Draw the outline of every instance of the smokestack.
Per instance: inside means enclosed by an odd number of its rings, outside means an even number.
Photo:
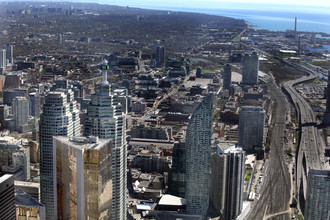
[[[301,49],[301,37],[299,33],[298,38],[298,55],[300,55]]]
[[[296,39],[297,37],[297,17],[295,17],[295,28],[294,33]]]

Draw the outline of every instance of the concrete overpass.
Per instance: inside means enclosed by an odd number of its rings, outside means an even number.
[[[300,65],[294,64],[289,64],[299,70],[309,73],[309,76],[305,76],[301,78],[284,83],[282,88],[287,94],[290,98],[295,107],[297,115],[299,119],[299,132],[300,136],[296,156],[296,195],[298,200],[300,204],[301,209],[304,210],[304,203],[306,198],[307,190],[307,179],[308,173],[310,169],[321,169],[326,168],[325,157],[325,145],[324,141],[319,132],[315,115],[313,110],[307,102],[293,87],[298,84],[309,81],[313,80],[317,77],[317,73],[307,68]]]

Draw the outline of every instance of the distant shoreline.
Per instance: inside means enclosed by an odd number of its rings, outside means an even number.
[[[209,8],[204,5],[198,9],[194,3],[188,6],[184,4],[183,6],[179,0],[176,6],[168,5],[164,6],[157,2],[150,4],[140,4],[122,1],[114,0],[110,2],[103,0],[97,0],[92,2],[88,2],[89,0],[83,2],[75,1],[74,0],[65,2],[61,1],[31,1],[31,2],[43,3],[86,4],[96,4],[101,5],[125,7],[148,10],[169,11],[173,12],[192,13],[202,14],[214,16],[218,16],[240,20],[242,20],[246,23],[248,27],[258,30],[277,31],[284,32],[288,30],[294,30],[294,18],[298,17],[298,32],[305,33],[311,33],[323,35],[325,37],[330,37],[330,13],[324,12],[329,8],[298,6],[297,11],[287,6],[274,5],[275,8],[270,8],[269,4],[254,3],[250,4],[244,3],[241,4],[227,3],[233,7],[234,5],[238,7],[236,8],[226,8],[223,2],[221,3],[215,4],[213,8]],[[257,9],[251,9],[252,6],[261,7]],[[12,1],[1,1],[0,3],[7,2],[14,2]],[[244,5],[248,9],[241,9]],[[320,9],[320,13],[316,11]]]
[[[294,18],[298,16],[298,31],[302,33],[309,33],[322,34],[326,36],[330,36],[330,21],[330,13],[319,13],[311,11],[289,11],[287,8],[283,13],[280,9],[279,11],[273,10],[269,11],[269,9],[265,10],[253,10],[218,8],[207,8],[181,7],[161,6],[138,5],[134,6],[127,6],[133,8],[134,8],[165,11],[180,12],[197,13],[202,14],[219,16],[237,19],[245,21],[249,27],[260,30],[276,31],[280,31],[284,32],[287,30],[294,30]],[[103,4],[110,4],[108,3],[100,3]]]

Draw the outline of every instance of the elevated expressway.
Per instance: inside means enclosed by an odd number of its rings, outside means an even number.
[[[324,140],[321,136],[317,126],[317,122],[312,108],[307,102],[294,88],[295,85],[308,81],[314,80],[317,76],[315,72],[305,67],[298,65],[293,66],[302,71],[309,73],[309,76],[304,76],[304,77],[286,82],[283,85],[283,89],[287,94],[290,98],[295,107],[297,115],[299,119],[299,135],[300,135],[297,152],[296,153],[296,183],[295,187],[296,197],[298,199],[302,212],[304,209],[304,203],[306,198],[307,188],[307,176],[310,169],[322,169],[326,167],[325,158],[324,156],[325,152],[325,145]]]
[[[299,129],[300,137],[298,145],[296,161],[296,185],[292,184],[284,153],[284,141],[287,119],[286,117],[288,113],[289,105],[283,94],[276,85],[272,77],[268,77],[264,81],[271,92],[276,98],[277,104],[276,119],[273,132],[273,136],[270,149],[269,160],[265,165],[265,177],[260,192],[260,198],[252,203],[250,211],[246,219],[271,219],[284,220],[291,219],[291,210],[289,206],[293,190],[296,197],[300,202],[300,206],[303,211],[304,201],[306,197],[307,185],[307,175],[310,168],[319,169],[324,168],[324,154],[325,144],[318,130],[315,116],[313,111],[309,104],[298,93],[293,87],[297,84],[315,79],[317,74],[303,66],[287,63],[291,67],[301,71],[309,73],[309,75],[295,80],[289,81],[283,84],[282,88],[290,98],[296,109],[299,120]],[[296,186],[295,190],[291,189]]]

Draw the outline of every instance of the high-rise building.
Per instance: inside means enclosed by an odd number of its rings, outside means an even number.
[[[231,84],[232,73],[231,66],[230,64],[226,64],[224,65],[223,80],[223,89],[229,89]]]
[[[187,130],[186,135],[186,186],[187,214],[196,215],[200,215],[206,219],[209,202],[210,171],[210,148],[212,132],[212,123],[213,101],[213,94],[207,94],[207,95],[195,110],[190,119]]]
[[[162,67],[165,65],[165,50],[164,46],[157,46],[156,51],[156,56],[157,66]]]
[[[186,180],[186,155],[185,142],[183,141],[179,141],[181,142],[176,142],[174,143],[172,159],[171,175],[170,186],[170,193],[176,196],[180,197],[185,198]]]
[[[112,149],[111,140],[99,139],[96,137],[66,137],[60,136],[54,138],[54,142],[53,151],[56,152],[56,175],[57,191],[56,195],[58,207],[57,206],[58,219],[77,219],[81,220],[88,219],[111,219],[111,213],[112,211],[111,204],[114,192],[112,190]]]
[[[211,169],[210,190],[210,206],[212,211],[218,215],[224,215],[225,205],[226,192],[227,180],[227,167],[228,169],[227,155],[225,154],[221,154],[217,152],[213,152],[211,156]]]
[[[323,123],[328,126],[330,125],[330,77],[328,77],[327,86],[325,90],[326,92],[325,97],[326,95],[326,110],[324,114]],[[330,70],[329,69],[328,74],[330,74]]]
[[[307,220],[322,219],[326,220],[330,219],[330,170],[318,170],[310,169],[307,182],[307,195],[305,213],[304,218]]]
[[[6,50],[4,49],[0,49],[0,68],[5,68],[6,66],[7,61],[6,60]]]
[[[245,152],[240,148],[232,147],[224,151],[225,154],[227,154],[227,178],[226,182],[225,215],[225,219],[235,219],[241,214],[243,202],[243,198],[244,176]]]
[[[13,101],[15,97],[20,96],[24,97],[28,97],[28,89],[26,88],[17,88],[15,89],[9,90],[5,90],[3,93],[3,104],[5,104],[9,106],[11,106]]]
[[[12,45],[7,45],[5,46],[6,54],[6,60],[8,61],[7,65],[10,64],[12,65],[13,63],[13,52],[14,46]]]
[[[35,92],[34,93],[30,93],[29,96],[29,101],[30,105],[28,106],[30,106],[29,111],[30,115],[35,117],[38,118],[40,117],[41,110],[40,103],[40,94]]]
[[[239,125],[238,142],[238,146],[242,147],[247,153],[251,153],[259,151],[264,149],[263,140],[264,142],[264,132],[265,114],[265,110],[261,107],[243,106],[239,113]]]
[[[16,97],[13,101],[12,106],[13,114],[13,118],[15,121],[15,129],[18,131],[20,131],[22,126],[25,125],[27,125],[29,120],[29,100],[25,97]]]
[[[125,114],[123,114],[122,109],[117,96],[113,95],[113,91],[112,87],[107,80],[107,70],[110,68],[105,60],[101,66],[102,72],[102,80],[100,84],[96,85],[95,92],[91,97],[91,101],[87,109],[87,114],[85,115],[84,132],[86,136],[92,135],[101,138],[110,139],[112,142],[112,169],[113,167],[112,176],[113,186],[112,214],[112,218],[117,220],[126,219],[126,193],[127,175],[126,171],[127,163],[127,155],[126,133],[125,134],[126,126]]]
[[[45,102],[43,106],[43,111],[40,117],[39,129],[40,149],[40,177],[41,203],[46,206],[46,219],[57,219],[57,204],[55,195],[56,193],[56,184],[55,180],[56,178],[56,156],[53,150],[53,136],[80,136],[80,124],[79,111],[77,110],[76,103],[73,98],[73,92],[70,90],[64,90],[62,91],[53,91],[48,93],[45,98]]]
[[[3,142],[1,143],[0,144],[0,166],[2,171],[5,172],[10,173],[14,173],[15,175],[15,180],[29,181],[30,177],[30,148],[17,143],[9,143]]]
[[[14,184],[14,176],[9,174],[6,174],[0,177],[0,219],[9,220],[15,220],[16,218],[15,203]]]
[[[243,201],[244,173],[245,156],[245,152],[241,148],[237,148],[234,146],[223,151],[222,149],[218,148],[216,152],[211,155],[211,176],[210,199],[210,206],[212,211],[216,214],[221,216],[221,218],[228,219],[235,219],[241,214]]]
[[[9,107],[6,105],[0,105],[0,119],[1,127],[4,127],[5,125],[5,121],[7,118],[9,114]]]
[[[62,44],[63,40],[63,38],[62,34],[58,34],[57,40],[58,42],[58,44]]]
[[[259,56],[256,51],[251,53],[245,54],[244,55],[242,59],[243,60],[243,64],[242,83],[244,84],[251,84],[249,85],[257,84],[258,82],[259,61]]]

